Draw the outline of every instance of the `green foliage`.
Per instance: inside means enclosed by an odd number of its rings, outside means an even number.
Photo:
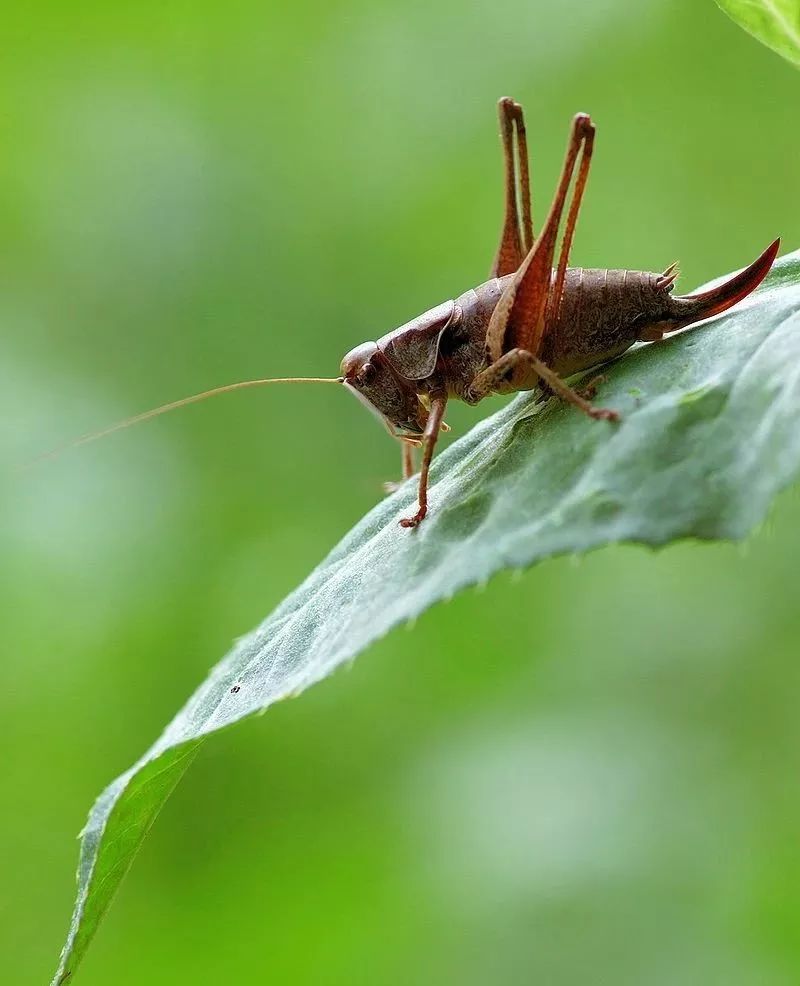
[[[729,314],[656,345],[640,347],[611,367],[597,400],[623,412],[621,425],[594,424],[555,400],[538,406],[529,394],[520,397],[440,454],[433,469],[430,518],[414,533],[402,530],[397,523],[416,501],[413,480],[370,512],[297,590],[266,621],[225,656],[143,759],[106,789],[93,808],[83,835],[77,905],[56,981],[60,984],[80,961],[109,902],[154,819],[205,737],[316,683],[400,623],[411,620],[433,604],[506,568],[518,569],[555,554],[585,552],[610,542],[633,541],[658,546],[680,538],[741,539],[762,519],[776,493],[800,473],[800,373],[800,251],[781,260],[757,294]]]
[[[782,58],[772,57],[709,2],[545,0],[298,3],[24,4],[4,4],[0,173],[0,615],[5,651],[0,666],[0,876],[2,981],[18,986],[46,983],[72,905],[79,833],[94,796],[143,753],[238,633],[272,611],[380,497],[380,482],[397,476],[397,448],[354,400],[331,389],[252,391],[204,404],[69,454],[18,477],[3,470],[73,436],[174,398],[248,376],[335,373],[343,352],[484,279],[496,244],[502,203],[495,99],[515,95],[527,109],[538,221],[552,194],[571,114],[586,109],[599,124],[595,163],[576,239],[575,264],[658,270],[679,259],[684,290],[744,263],[776,234],[799,246],[797,94]],[[348,670],[205,744],[161,813],[77,975],[78,986],[217,986],[222,982],[346,986],[608,981],[620,986],[673,980],[743,986],[800,981],[797,750],[800,485],[794,485],[746,543],[685,541],[660,552],[624,544],[502,575],[427,611],[411,631],[391,632]],[[448,411],[453,441],[504,403]]]
[[[734,20],[756,38],[794,64],[800,66],[800,4],[795,0],[716,0],[720,7]]]

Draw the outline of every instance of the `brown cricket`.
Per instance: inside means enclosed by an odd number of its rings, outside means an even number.
[[[674,264],[662,273],[623,270],[568,268],[569,255],[592,158],[596,128],[587,114],[577,114],[572,121],[564,164],[550,209],[538,236],[534,236],[525,124],[521,105],[506,97],[498,102],[505,171],[505,212],[501,236],[490,280],[430,310],[377,340],[359,345],[342,359],[340,378],[281,378],[245,381],[218,388],[160,407],[78,440],[77,444],[220,392],[272,383],[319,382],[343,384],[376,414],[402,445],[403,478],[414,474],[413,446],[423,446],[416,513],[399,521],[404,528],[415,528],[427,515],[429,469],[449,398],[476,404],[488,395],[541,389],[543,395],[561,397],[595,420],[618,421],[618,412],[592,404],[592,383],[582,391],[571,388],[563,378],[606,364],[639,341],[655,341],[690,324],[717,315],[739,302],[758,286],[774,262],[781,241],[776,240],[749,267],[707,292],[684,296],[671,295],[678,268]],[[555,265],[558,235],[566,210],[566,221]]]

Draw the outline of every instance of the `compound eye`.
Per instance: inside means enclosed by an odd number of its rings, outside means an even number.
[[[376,368],[371,362],[367,362],[360,369],[356,377],[356,382],[361,386],[366,386],[375,380],[376,372]]]

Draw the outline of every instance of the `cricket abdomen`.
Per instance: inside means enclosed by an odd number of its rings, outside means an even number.
[[[540,358],[562,377],[597,365],[621,354],[637,341],[656,341],[691,324],[720,314],[741,301],[757,288],[769,271],[778,253],[781,240],[775,240],[759,257],[743,270],[713,287],[699,293],[685,296],[673,296],[671,292],[677,273],[675,264],[662,274],[624,270],[594,270],[574,268],[567,271],[564,291],[558,312],[546,325]]]
[[[571,268],[567,270],[560,307],[546,326],[540,358],[562,377],[597,365],[620,355],[641,337],[642,331],[649,323],[661,323],[672,315],[672,300],[670,292],[674,278],[669,275],[638,271]]]

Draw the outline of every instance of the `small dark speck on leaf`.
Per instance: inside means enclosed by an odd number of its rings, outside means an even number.
[[[230,688],[230,692],[231,694],[235,694],[239,692],[241,687],[238,683]]]

